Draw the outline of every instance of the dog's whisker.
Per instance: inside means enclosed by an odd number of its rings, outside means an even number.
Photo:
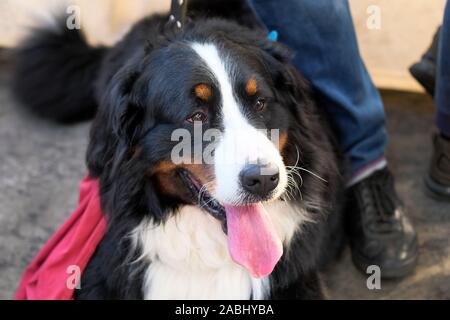
[[[313,172],[310,170],[306,169],[302,167],[294,166],[287,166],[285,167],[291,171],[300,170],[300,171],[304,171],[312,175],[318,179],[322,181],[327,183],[328,181],[325,179],[321,177],[317,174]]]
[[[301,200],[303,200],[302,191],[301,193],[300,187],[299,187],[297,182],[294,178],[292,174],[293,171],[289,171],[288,174],[288,186],[290,190],[289,190],[293,198],[295,198],[294,194],[296,190],[299,194]],[[303,180],[301,180],[301,182],[303,185]],[[301,176],[299,175],[300,176],[300,180],[301,178]],[[297,174],[298,176],[298,173],[296,173]]]
[[[213,182],[214,181],[210,181],[205,183],[204,183],[200,189],[199,191],[198,198],[198,202],[200,205],[202,197],[208,190],[207,191],[208,186],[212,184]]]
[[[299,178],[301,182],[300,183],[300,187],[304,186],[303,185],[303,178],[299,172],[297,171],[295,170],[297,169],[290,169],[289,172],[292,173],[296,174]]]
[[[298,146],[295,146],[297,155],[297,157],[295,165],[291,166],[286,166],[287,169],[290,169],[290,171],[301,170],[299,171],[304,171],[312,175],[318,179],[322,181],[327,183],[328,181],[312,171],[299,166],[298,165],[298,164],[300,160],[300,152]]]
[[[294,167],[298,167],[297,166],[300,160],[300,154],[299,149],[297,145],[295,145],[297,156],[296,162],[294,166]]]
[[[299,167],[299,170],[304,171],[312,175],[320,180],[321,180],[326,183],[328,182],[327,180],[321,177],[317,174],[311,171],[301,167]]]

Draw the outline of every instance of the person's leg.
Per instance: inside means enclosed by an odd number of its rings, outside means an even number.
[[[436,117],[436,124],[442,134],[449,138],[450,138],[450,3],[447,1],[443,25],[441,29],[440,41],[438,55],[437,87],[436,90],[436,104],[437,108]]]
[[[257,13],[270,30],[277,30],[279,34],[279,41],[286,44],[296,52],[293,63],[310,82],[320,96],[321,101],[330,117],[339,136],[340,144],[350,163],[352,173],[356,174],[362,169],[383,158],[387,139],[384,123],[385,116],[381,99],[378,92],[372,82],[360,57],[352,21],[349,10],[347,1],[338,0],[334,1],[322,0],[290,1],[252,0],[251,3]]]
[[[270,30],[278,31],[279,41],[285,43],[295,51],[295,57],[293,63],[312,85],[314,90],[318,95],[320,105],[324,107],[337,132],[341,147],[349,161],[352,176],[349,181],[350,188],[349,213],[352,253],[356,265],[365,271],[366,265],[377,264],[382,268],[382,276],[389,277],[404,275],[414,267],[417,254],[417,242],[414,230],[406,217],[394,189],[392,176],[387,169],[384,155],[387,139],[384,110],[380,96],[365,68],[359,53],[355,32],[347,0],[287,0],[283,1],[269,0],[249,0],[253,9]]]
[[[433,194],[443,199],[450,200],[450,2],[447,2],[445,11],[444,20],[441,30],[438,54],[437,76],[435,101],[437,109],[436,114],[436,125],[439,131],[433,138],[433,144],[434,148],[429,173],[426,179],[426,185]]]

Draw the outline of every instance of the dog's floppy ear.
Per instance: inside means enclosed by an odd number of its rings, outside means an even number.
[[[140,104],[140,99],[133,89],[140,73],[136,70],[127,70],[125,69],[120,71],[112,78],[100,105],[100,107],[91,129],[90,142],[87,153],[87,163],[91,175],[98,176],[103,172],[105,166],[110,165],[112,170],[127,154],[133,146],[140,135],[144,124],[145,112],[145,107]]]
[[[263,50],[265,56],[264,63],[269,73],[270,73],[275,86],[280,94],[280,98],[290,105],[289,106],[292,112],[299,121],[300,109],[308,109],[312,102],[311,98],[312,94],[310,86],[306,79],[301,76],[300,71],[295,68],[292,64],[294,53],[291,49],[281,43],[267,40],[266,40],[258,46]]]
[[[292,50],[290,48],[283,44],[279,42],[273,41],[266,39],[261,45],[262,49],[267,53],[269,54],[279,62],[281,63],[285,63],[290,62],[293,58],[294,54]]]
[[[266,63],[274,81],[276,86],[284,91],[288,91],[292,96],[293,99],[299,101],[309,98],[310,90],[308,82],[301,76],[299,71],[291,64],[294,57],[294,52],[286,46],[278,42],[266,40],[261,45],[264,52],[270,56],[270,58]]]
[[[283,66],[283,70],[281,74],[282,79],[284,84],[289,92],[296,101],[302,101],[309,100],[311,95],[311,89],[309,84],[306,79],[301,76],[299,71],[290,63],[286,62]]]
[[[114,85],[109,96],[110,100],[108,104],[113,107],[110,111],[110,119],[113,133],[116,135],[119,140],[127,146],[132,146],[139,134],[142,127],[145,114],[145,107],[141,105],[141,100],[138,93],[134,92],[133,88],[139,76],[139,72],[135,70],[121,72],[117,77],[121,79]]]

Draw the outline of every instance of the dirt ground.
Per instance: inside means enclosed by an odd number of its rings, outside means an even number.
[[[12,99],[8,89],[8,70],[0,66],[0,292],[0,299],[9,299],[13,294],[24,269],[33,257],[76,206],[79,182],[85,173],[84,157],[89,127],[88,123],[72,126],[60,126],[37,119],[23,112]],[[351,263],[348,250],[325,277],[331,299],[450,299],[450,204],[436,202],[424,195],[422,180],[426,170],[431,148],[430,135],[432,131],[433,101],[425,95],[396,92],[382,92],[386,106],[390,143],[388,151],[388,160],[397,180],[397,187],[419,232],[420,250],[419,264],[414,274],[400,281],[382,281],[380,290],[369,291],[366,286],[367,276],[360,274]]]

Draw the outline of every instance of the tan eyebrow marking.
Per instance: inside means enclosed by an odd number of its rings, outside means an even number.
[[[248,95],[252,96],[256,94],[257,93],[258,85],[256,80],[253,76],[251,79],[249,79],[246,85],[245,89]]]
[[[206,84],[200,84],[195,87],[195,95],[201,100],[206,102],[210,100],[212,96],[212,87]]]

